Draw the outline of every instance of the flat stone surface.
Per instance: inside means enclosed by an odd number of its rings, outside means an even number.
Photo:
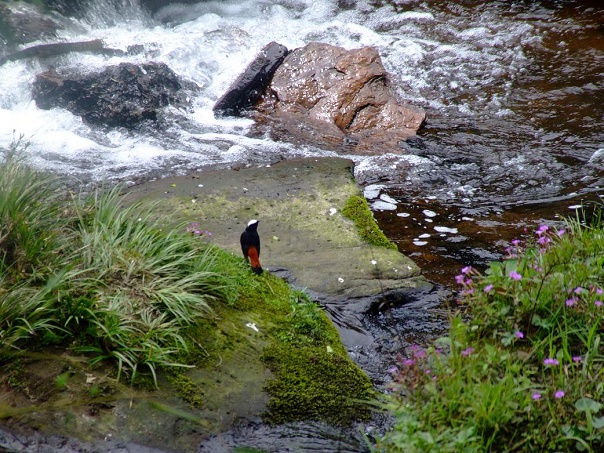
[[[346,299],[369,297],[400,289],[415,288],[426,284],[418,267],[412,260],[395,250],[369,245],[361,240],[352,221],[342,216],[341,211],[350,195],[361,195],[361,190],[352,177],[353,164],[351,160],[339,158],[311,158],[285,161],[268,167],[194,173],[184,176],[152,181],[129,189],[129,197],[158,201],[157,211],[175,221],[186,220],[199,223],[199,229],[212,232],[208,240],[237,255],[241,255],[239,236],[251,218],[260,220],[258,229],[261,239],[261,262],[264,270],[281,273],[286,268],[293,276],[295,285],[327,296]]]

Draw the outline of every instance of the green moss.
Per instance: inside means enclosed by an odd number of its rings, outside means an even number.
[[[174,385],[177,390],[178,395],[192,407],[200,407],[203,405],[204,397],[204,393],[199,383],[181,371],[177,373],[173,373],[169,378],[169,381]]]
[[[349,197],[342,212],[342,214],[354,222],[362,239],[368,243],[373,245],[390,248],[397,250],[397,246],[387,238],[381,230],[376,222],[365,198],[357,195]]]
[[[319,420],[338,425],[346,425],[355,420],[368,419],[370,415],[369,407],[362,400],[368,401],[371,396],[372,385],[367,376],[346,356],[330,350],[325,346],[311,346],[296,348],[281,345],[267,348],[262,358],[277,377],[267,383],[267,390],[271,396],[265,418],[267,422],[276,424],[301,420]]]

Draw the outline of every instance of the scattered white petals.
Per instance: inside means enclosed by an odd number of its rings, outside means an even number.
[[[257,332],[260,330],[257,327],[255,323],[251,322],[250,322],[246,324],[246,327],[250,328]]]
[[[452,228],[440,226],[435,226],[434,228],[437,232],[444,233],[449,233],[456,234],[458,233],[458,229],[456,228]]]
[[[394,204],[382,201],[377,201],[372,204],[372,208],[375,210],[396,210],[397,208],[396,204]]]
[[[382,194],[378,197],[383,201],[384,201],[388,203],[395,204],[395,205],[399,202],[393,198],[385,194]]]
[[[329,215],[332,216],[337,213],[337,209],[335,208],[330,208],[329,211]]]
[[[367,199],[374,199],[378,197],[381,189],[385,188],[384,187],[383,185],[369,185],[364,188],[364,197]]]

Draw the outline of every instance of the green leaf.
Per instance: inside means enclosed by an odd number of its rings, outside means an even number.
[[[596,413],[602,408],[602,404],[590,398],[583,397],[575,402],[575,406],[578,411]]]
[[[592,426],[596,429],[600,429],[604,428],[604,417],[597,417],[599,418],[594,418],[592,422]]]

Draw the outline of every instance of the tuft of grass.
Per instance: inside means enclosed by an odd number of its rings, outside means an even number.
[[[68,200],[58,196],[58,182],[47,175],[34,171],[15,155],[9,154],[0,168],[0,337],[4,350],[24,347],[37,336],[56,343],[62,340],[71,340],[77,350],[90,354],[92,364],[108,359],[117,362],[118,378],[125,372],[133,379],[143,366],[157,383],[156,368],[164,366],[183,366],[174,361],[179,351],[187,347],[186,329],[201,318],[212,315],[212,304],[226,299],[228,281],[215,270],[216,250],[198,237],[187,233],[184,224],[165,232],[150,216],[149,206],[123,206],[120,201],[120,188]]]
[[[361,196],[354,195],[348,199],[342,211],[343,215],[353,221],[358,230],[359,234],[363,240],[372,245],[389,248],[397,250],[397,245],[388,239],[379,227],[371,211],[365,198]]]
[[[415,350],[393,370],[393,394],[384,400],[397,419],[396,427],[381,439],[380,446],[388,451],[602,451],[604,447],[604,406],[600,403],[604,397],[604,358],[601,341],[604,328],[604,230],[596,215],[589,226],[577,220],[568,220],[565,228],[539,227],[530,239],[513,241],[503,262],[492,263],[484,274],[468,266],[455,278],[460,286],[460,312],[452,318],[449,336],[425,350]]]

